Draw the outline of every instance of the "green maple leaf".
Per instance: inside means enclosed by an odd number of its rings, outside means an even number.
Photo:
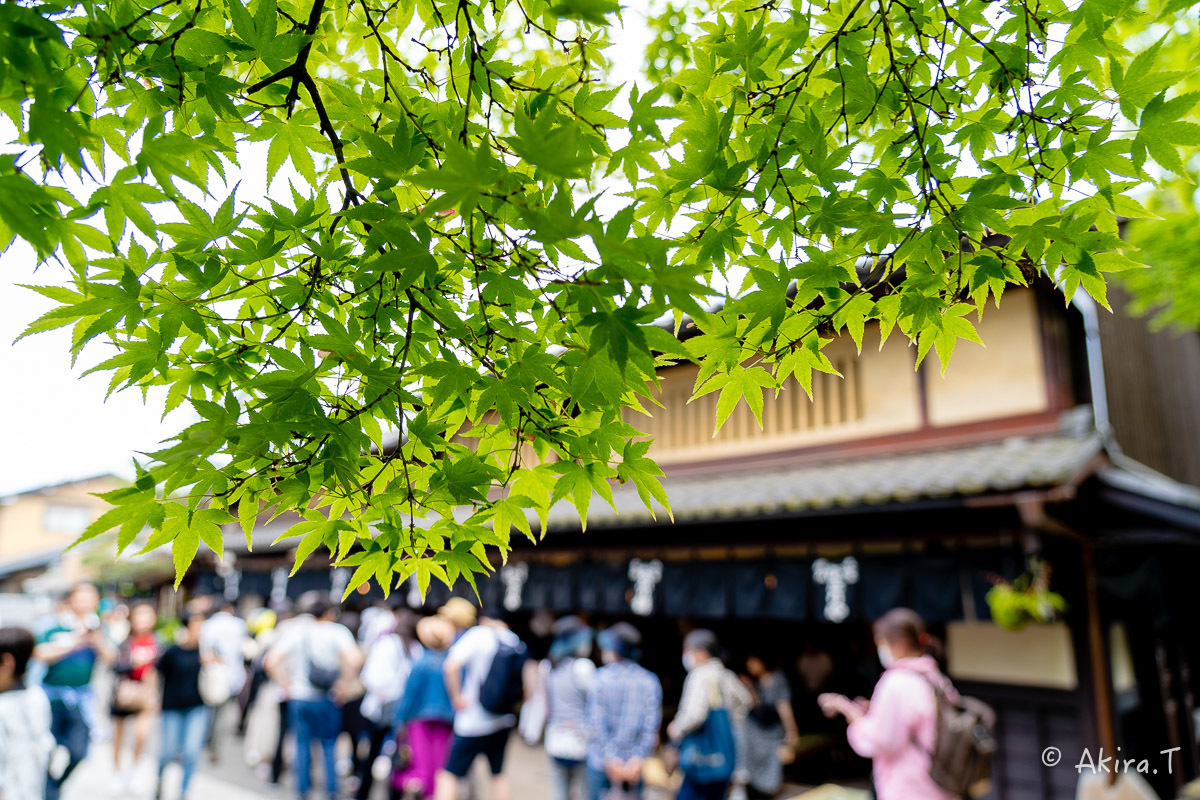
[[[790,375],[794,376],[811,400],[813,399],[813,383],[812,374],[814,370],[842,377],[822,350],[832,340],[823,339],[814,333],[809,333],[801,342],[794,344],[790,350],[780,361],[776,373],[776,380],[781,384]]]
[[[515,135],[507,140],[513,150],[531,164],[553,175],[568,178],[582,177],[587,173],[594,159],[592,154],[582,150],[578,127],[572,120],[559,118],[548,108],[544,108],[533,118],[518,113],[514,120]]]
[[[776,379],[763,367],[759,366],[746,367],[739,364],[727,373],[715,375],[693,394],[692,399],[720,390],[716,407],[716,421],[713,436],[717,435],[740,401],[744,399],[761,427],[765,388],[777,387]]]
[[[427,170],[416,175],[411,179],[414,184],[440,191],[441,195],[425,207],[425,214],[431,214],[456,207],[465,217],[478,205],[481,194],[493,184],[499,173],[499,166],[486,145],[478,146],[473,154],[458,142],[453,142],[444,150],[442,167],[435,170]]]
[[[918,335],[918,355],[916,363],[917,368],[931,348],[935,348],[942,365],[942,374],[945,375],[959,338],[983,345],[972,322],[964,317],[972,311],[970,304],[960,303],[948,309],[938,317],[934,325],[923,328]]]

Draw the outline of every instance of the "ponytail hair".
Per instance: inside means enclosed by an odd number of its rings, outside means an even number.
[[[887,612],[874,623],[874,633],[890,644],[902,643],[909,650],[915,653],[932,656],[940,662],[944,656],[944,648],[940,640],[928,633],[925,623],[915,611],[907,608],[896,608]]]

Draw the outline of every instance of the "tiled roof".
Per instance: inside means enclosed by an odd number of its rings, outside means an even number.
[[[855,507],[1051,486],[1065,483],[1078,475],[1101,449],[1100,438],[1091,434],[1025,437],[956,448],[811,463],[801,466],[663,478],[676,521],[746,517],[837,507]],[[615,510],[599,497],[593,497],[588,516],[588,526],[643,524],[654,521],[631,484],[614,490]],[[578,529],[579,521],[574,506],[561,501],[549,512],[548,530]],[[658,523],[670,522],[667,513],[656,507]]]

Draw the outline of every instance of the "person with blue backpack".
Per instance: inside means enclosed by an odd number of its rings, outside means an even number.
[[[711,631],[700,629],[687,634],[683,646],[683,663],[687,673],[677,714],[667,729],[668,737],[679,749],[679,765],[684,778],[675,800],[721,800],[725,797],[738,762],[736,726],[741,725],[752,705],[752,697],[735,673],[726,668],[719,657],[720,649],[717,638]]]
[[[511,792],[503,771],[506,745],[517,720],[515,712],[523,697],[523,667],[528,657],[526,647],[500,616],[483,616],[477,625],[465,631],[449,650],[443,666],[446,690],[456,711],[453,724],[454,738],[447,763],[437,776],[435,797],[439,800],[456,800],[459,781],[466,777],[473,762],[480,756],[486,757],[493,778],[491,800],[510,800]]]

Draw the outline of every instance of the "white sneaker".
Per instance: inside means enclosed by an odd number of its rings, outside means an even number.
[[[114,797],[124,799],[132,796],[132,787],[133,777],[132,770],[128,769],[118,769],[113,774],[110,781],[111,793]]]
[[[48,771],[49,776],[54,779],[60,778],[65,771],[67,766],[70,761],[70,755],[66,747],[58,744],[52,752],[49,762]]]

